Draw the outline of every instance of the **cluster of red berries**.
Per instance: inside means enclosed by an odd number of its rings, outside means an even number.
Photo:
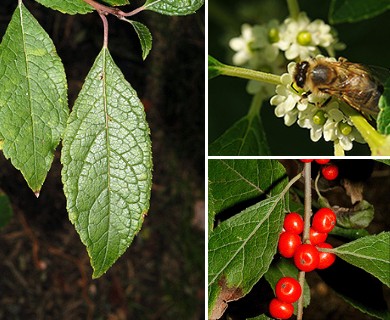
[[[294,212],[288,213],[285,217],[283,227],[283,231],[280,236],[278,244],[278,251],[284,257],[293,259],[297,268],[302,271],[309,272],[318,269],[324,269],[332,265],[336,258],[333,253],[319,251],[318,248],[324,248],[333,249],[331,245],[325,242],[329,233],[334,227],[336,223],[336,215],[330,208],[321,208],[313,216],[308,243],[302,243],[301,237],[304,227],[304,222],[301,215]],[[281,319],[287,319],[292,316],[294,309],[292,303],[298,300],[301,294],[302,290],[297,280],[287,277],[279,280],[275,290],[276,298],[271,301],[269,308],[270,313],[274,318]],[[278,284],[283,288],[284,296],[278,293]],[[291,292],[291,297],[289,300],[285,298],[287,292]]]
[[[339,170],[338,172],[338,167],[334,164],[329,164],[330,160],[331,159],[316,159],[313,161],[317,162],[318,164],[322,165],[321,172],[324,178],[328,180],[335,180],[338,176]],[[312,159],[301,159],[300,161],[305,163],[309,162],[311,162],[314,160]]]

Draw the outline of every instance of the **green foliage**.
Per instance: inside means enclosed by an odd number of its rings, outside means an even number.
[[[377,123],[378,131],[383,134],[389,135],[390,133],[390,79],[389,77],[384,85],[384,92],[381,98],[380,97],[379,105],[380,111],[378,115]]]
[[[67,100],[67,84],[63,65],[49,36],[20,1],[0,45],[0,148],[13,165],[21,171],[31,189],[38,195],[52,162],[54,152],[63,136],[61,160],[63,165],[62,178],[69,216],[90,255],[94,278],[101,277],[125,251],[141,228],[145,216],[148,212],[152,181],[152,160],[150,134],[143,106],[136,93],[114,62],[105,43],[87,77],[70,115]],[[149,1],[133,13],[147,9],[170,15],[186,15],[194,12],[203,5],[203,1],[163,0]],[[83,14],[93,11],[92,7],[82,0],[35,0],[48,7],[69,14]],[[133,25],[141,42],[143,60],[149,54],[152,44],[152,37],[148,28],[140,22],[127,20],[123,17],[117,16]],[[0,194],[0,226],[5,224],[11,215],[6,206],[8,199]],[[106,6],[127,5],[129,0],[104,0]]]
[[[152,48],[152,36],[148,28],[143,24],[139,22],[130,20],[127,20],[134,28],[137,34],[141,44],[142,53],[142,57],[144,61]]]
[[[337,256],[351,264],[363,269],[377,278],[386,285],[390,287],[390,259],[389,261],[390,253],[390,232],[382,232],[381,234],[364,237],[348,243],[333,249],[332,250]]]
[[[10,158],[14,166],[21,171],[31,189],[38,194],[49,170],[53,159],[54,150],[58,146],[65,127],[68,115],[67,100],[67,86],[64,68],[52,42],[49,36],[24,6],[22,3],[16,8],[0,46],[0,138],[3,142],[3,152],[6,158]]]
[[[152,0],[147,0],[144,5],[147,10],[155,11],[156,12],[167,15],[186,15],[194,13],[204,4],[204,0],[158,0],[160,1]]]
[[[292,261],[275,255],[278,240],[282,227],[285,212],[297,210],[301,212],[301,206],[289,197],[290,188],[301,175],[295,177],[287,184],[284,168],[275,160],[224,160],[209,160],[209,200],[213,223],[209,223],[211,229],[215,219],[221,221],[209,235],[209,277],[208,282],[209,306],[209,318],[216,319],[223,315],[228,302],[243,298],[264,275],[273,290],[277,281],[284,276],[298,277],[298,271]],[[358,271],[361,277],[365,277],[377,285],[376,294],[383,299],[381,288],[382,284],[390,286],[390,232],[383,232],[377,235],[369,235],[365,229],[350,229],[366,227],[373,220],[373,206],[364,200],[339,221],[345,228],[335,227],[332,234],[342,236],[347,243],[334,248],[323,250],[335,253],[338,257],[333,270]],[[337,282],[328,284],[351,305],[365,313],[385,319],[389,316],[380,303],[373,307],[369,302],[361,301],[343,289],[343,283],[338,288],[339,278],[329,272],[318,271],[321,277],[327,275]],[[304,306],[310,305],[310,290],[306,282],[304,288]],[[261,315],[258,320],[267,316]],[[339,267],[342,263],[346,267]],[[351,280],[357,282],[352,276]]]
[[[91,12],[94,10],[91,6],[82,0],[35,0],[43,5],[52,9],[57,10],[63,13],[70,14],[83,14]],[[124,5],[129,4],[129,0],[105,0],[104,2],[109,5],[115,6],[116,5]]]
[[[148,211],[151,186],[151,144],[143,107],[134,90],[126,80],[112,59],[107,49],[103,47],[88,75],[70,116],[64,138],[61,160],[64,166],[62,174],[69,215],[89,253],[94,271],[93,277],[100,277],[126,249],[140,229],[145,215]]]
[[[254,161],[226,160],[210,160],[210,184],[214,199],[214,208],[218,213],[234,204],[252,199],[256,203],[252,205],[247,204],[247,208],[221,223],[211,234],[209,240],[209,315],[217,316],[222,314],[228,301],[236,300],[248,293],[253,286],[267,271],[275,253],[279,234],[282,228],[285,207],[286,193],[284,189],[287,183],[284,177],[284,170],[278,162],[271,160]],[[263,194],[268,197],[261,201],[255,201],[254,196]],[[244,167],[249,164],[248,170]],[[239,187],[233,188],[236,183]]]
[[[220,70],[220,69],[223,65],[223,64],[213,57],[209,55],[208,58],[208,78],[211,79],[216,77],[222,74]]]
[[[356,22],[362,20],[371,18],[384,12],[390,8],[390,4],[388,0],[332,0],[329,15],[329,19],[331,23]]]
[[[12,210],[10,201],[7,195],[1,192],[0,193],[0,228],[6,226],[9,222],[11,219],[13,215],[13,211]]]
[[[270,151],[267,142],[259,113],[248,114],[234,124],[216,140],[209,145],[209,154],[216,156],[241,156],[270,155]]]

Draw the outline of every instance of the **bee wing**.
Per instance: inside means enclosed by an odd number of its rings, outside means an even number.
[[[364,65],[344,61],[342,62],[337,62],[337,66],[338,78],[336,83],[330,88],[328,87],[325,91],[329,94],[335,96],[357,110],[367,115],[375,116],[379,113],[378,101],[383,91],[383,87],[377,78],[372,72],[370,68]]]

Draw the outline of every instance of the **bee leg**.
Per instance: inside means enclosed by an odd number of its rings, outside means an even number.
[[[331,96],[327,98],[320,106],[320,107],[324,107],[329,103],[332,98]]]

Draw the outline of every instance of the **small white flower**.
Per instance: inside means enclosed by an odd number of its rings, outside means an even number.
[[[276,20],[272,20],[265,25],[259,25],[251,26],[248,24],[243,24],[241,28],[241,36],[230,39],[229,46],[236,52],[233,57],[233,63],[236,65],[243,65],[247,63],[254,69],[258,69],[258,66],[270,65],[271,63],[275,61],[279,53],[279,49],[276,43],[279,38],[279,22]]]
[[[292,60],[299,57],[302,60],[312,57],[320,53],[319,48],[317,47],[322,47],[330,51],[341,48],[336,44],[338,43],[330,26],[326,24],[321,20],[310,21],[305,12],[301,12],[297,19],[287,18],[281,26],[279,34],[280,38],[277,45],[282,51],[285,51],[285,55],[288,60]]]
[[[353,125],[349,118],[339,109],[339,101],[333,98],[329,101],[326,100],[330,97],[323,94],[319,96],[312,93],[307,96],[303,96],[292,88],[293,79],[293,75],[296,63],[292,61],[288,66],[288,73],[283,74],[281,77],[282,84],[276,87],[276,94],[270,100],[271,105],[275,105],[275,116],[284,118],[284,122],[288,127],[296,122],[299,126],[310,130],[310,137],[313,142],[320,140],[322,136],[325,141],[338,141],[341,147],[347,151],[351,150],[353,145],[352,142],[356,141],[361,143],[365,143],[360,134]]]

